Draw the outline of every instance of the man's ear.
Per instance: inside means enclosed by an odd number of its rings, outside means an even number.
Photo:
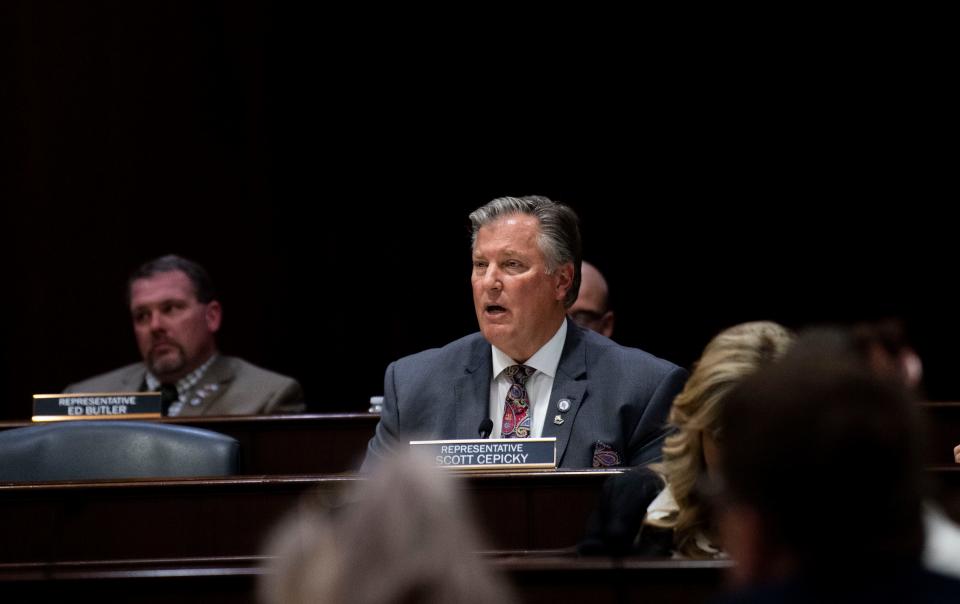
[[[606,337],[612,337],[615,319],[614,311],[608,310],[602,317],[599,324],[600,326],[599,332]]]
[[[210,333],[216,333],[220,327],[222,319],[222,308],[220,304],[217,300],[213,300],[206,305],[204,318]]]
[[[564,300],[573,283],[574,272],[573,263],[569,262],[558,267],[554,273],[556,278],[556,288],[555,293],[558,300]]]

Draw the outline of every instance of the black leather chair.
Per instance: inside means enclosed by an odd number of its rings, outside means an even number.
[[[89,421],[85,420],[44,424],[0,432],[0,482],[21,482],[149,477],[157,478],[172,477],[221,476],[236,474],[239,470],[239,444],[236,439],[211,431],[192,427],[136,421]]]

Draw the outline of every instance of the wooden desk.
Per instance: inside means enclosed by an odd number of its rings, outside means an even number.
[[[6,602],[32,602],[95,601],[101,604],[136,602],[192,604],[229,603],[254,603],[256,582],[262,574],[263,559],[257,557],[144,560],[121,562],[94,562],[44,565],[28,564],[0,564],[0,586]],[[685,561],[640,559],[580,558],[570,555],[531,552],[522,554],[492,554],[487,556],[490,565],[510,578],[522,602],[552,604],[567,602],[587,602],[599,604],[617,604],[625,602],[668,602],[681,604],[704,602],[720,591],[724,572],[731,564],[725,561]]]
[[[380,416],[364,413],[360,414],[318,414],[287,416],[236,416],[181,418],[168,418],[156,421],[204,428],[232,436],[240,442],[242,473],[252,475],[324,474],[343,472],[357,468],[366,450],[367,443],[373,435]],[[929,462],[934,465],[954,463],[953,447],[960,443],[960,402],[927,402],[920,404],[929,425],[928,440]],[[25,421],[9,422],[0,422],[0,430],[35,425]]]
[[[260,554],[263,539],[279,518],[293,506],[301,495],[313,489],[334,493],[360,479],[354,475],[200,479],[105,481],[94,482],[0,485],[0,516],[6,520],[0,535],[0,563],[42,563],[108,560],[250,556]],[[467,477],[465,485],[489,545],[499,550],[520,551],[569,548],[582,537],[588,516],[595,507],[602,482],[617,471],[590,470],[575,472],[494,473]],[[960,518],[960,466],[952,465],[928,470],[944,487],[940,497],[950,515]],[[508,509],[516,524],[512,531],[500,531],[504,511]]]
[[[240,443],[242,473],[252,475],[327,474],[350,471],[358,468],[379,420],[379,415],[365,414],[332,414],[285,416],[253,416],[194,418],[170,418],[159,421],[208,429],[235,437]]]
[[[7,519],[0,535],[0,563],[58,562],[244,556],[259,555],[263,539],[275,522],[307,491],[314,489],[333,493],[362,478],[352,475],[119,481],[0,485],[0,517]],[[602,484],[616,470],[589,470],[585,471],[539,471],[527,473],[500,472],[466,477],[467,487],[482,528],[486,529],[488,543],[495,549],[517,551],[571,547],[581,538]],[[516,523],[512,531],[501,531],[503,512],[509,512]]]
[[[531,552],[492,559],[493,566],[508,575],[523,603],[556,604],[564,602],[617,604],[625,602],[648,603],[668,602],[681,604],[706,602],[719,593],[722,588],[725,571],[733,564],[728,561],[686,561],[633,558],[618,559],[604,558],[589,559],[570,556],[544,556],[536,552]]]
[[[379,420],[379,415],[365,414],[322,414],[279,416],[234,416],[179,418],[166,418],[153,421],[178,425],[186,425],[211,430],[236,438],[240,444],[242,474],[253,475],[327,474],[349,471],[358,467]],[[36,425],[30,422],[0,422],[0,430]]]
[[[172,602],[179,604],[256,604],[256,581],[261,572],[258,567],[260,559],[225,558],[115,561],[44,564],[0,564],[0,587],[5,604],[31,603],[94,602],[98,604],[129,603],[166,604]]]
[[[90,598],[100,602],[253,602],[254,584],[261,571],[260,547],[264,535],[301,494],[315,488],[333,493],[362,478],[351,476],[256,477],[210,480],[128,481],[0,486],[0,512],[7,521],[0,535],[0,586],[6,602],[48,602]],[[496,473],[466,477],[467,487],[490,542],[501,551],[491,557],[491,563],[512,578],[524,602],[702,602],[718,591],[727,562],[684,562],[596,558],[582,559],[567,555],[546,555],[540,550],[565,548],[577,542],[602,482],[616,471],[575,472]],[[948,499],[960,504],[960,466],[952,464],[928,469],[932,476],[943,484]],[[494,531],[504,508],[511,509],[520,529],[507,535]]]

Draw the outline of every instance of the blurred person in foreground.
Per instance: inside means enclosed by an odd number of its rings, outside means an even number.
[[[493,570],[478,553],[484,549],[470,509],[460,490],[459,478],[408,452],[384,461],[365,479],[361,479],[335,508],[324,499],[329,493],[315,493],[305,498],[272,533],[266,551],[271,558],[259,586],[260,600],[265,604],[382,604],[513,603],[514,595],[502,576]]]
[[[604,485],[599,505],[590,518],[587,533],[577,549],[584,554],[633,555],[700,559],[724,557],[709,506],[701,491],[705,481],[717,471],[722,438],[719,428],[719,415],[726,395],[742,379],[782,356],[792,341],[793,335],[781,325],[767,320],[740,324],[723,330],[708,343],[680,394],[674,399],[668,422],[672,432],[666,439],[663,449],[663,462],[643,468],[638,468],[608,479]]]
[[[719,495],[721,540],[735,562],[731,578],[739,590],[721,599],[725,602],[960,602],[960,581],[927,570],[922,563],[924,536],[922,509],[924,473],[921,466],[919,408],[903,383],[876,375],[858,357],[841,353],[836,341],[846,336],[834,330],[816,330],[800,336],[783,359],[742,380],[729,394],[719,416],[724,445],[720,463]]]
[[[921,359],[908,340],[904,322],[895,316],[875,320],[858,322],[849,329],[822,329],[817,336],[825,354],[835,358],[847,358],[858,359],[864,367],[880,378],[903,385],[917,401],[923,399],[922,377],[923,373]],[[934,498],[928,497],[924,503],[924,520],[926,539],[924,551],[924,562],[929,568],[960,578],[960,526],[950,518]],[[959,446],[954,451],[955,458],[960,450]]]

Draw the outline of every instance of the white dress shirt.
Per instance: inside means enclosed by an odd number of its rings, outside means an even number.
[[[530,407],[528,413],[532,418],[530,437],[541,437],[549,404],[553,385],[564,344],[567,330],[567,323],[565,319],[554,336],[529,359],[523,364],[536,370],[528,379],[525,385],[528,395]],[[489,409],[493,427],[491,438],[500,438],[506,397],[512,381],[503,372],[509,367],[518,363],[497,347],[492,346],[493,379],[491,383]]]

